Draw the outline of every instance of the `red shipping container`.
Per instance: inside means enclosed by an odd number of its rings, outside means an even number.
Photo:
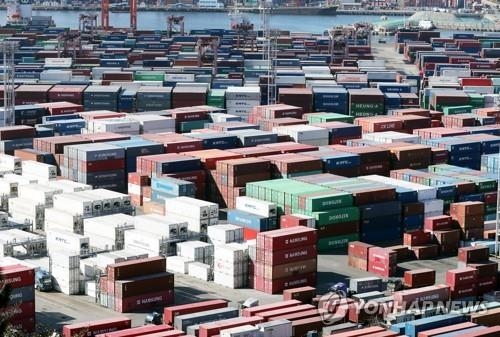
[[[439,245],[433,244],[428,244],[430,245],[422,246],[417,246],[411,247],[411,251],[415,259],[422,260],[433,258],[438,256],[439,254]]]
[[[164,324],[170,324],[174,322],[174,318],[179,315],[183,315],[188,314],[204,311],[218,309],[227,307],[228,302],[224,300],[209,300],[195,303],[166,307],[164,309],[164,313],[163,318]]]
[[[144,259],[137,260],[127,261],[119,263],[108,265],[107,269],[108,279],[110,281],[120,280],[128,278],[136,277],[149,274],[165,272],[166,268],[166,259],[163,257],[152,257]]]
[[[255,277],[255,284],[254,289],[265,292],[269,294],[274,294],[282,292],[283,290],[303,286],[316,286],[316,273],[310,273],[308,274],[298,275],[291,277],[273,280],[271,280],[259,277]]]
[[[29,318],[34,318],[35,316],[35,303],[36,302],[33,301],[29,302],[22,302],[10,307],[0,309],[0,312],[8,312],[9,314],[10,320],[15,321],[16,321]]]
[[[141,337],[181,337],[179,336],[187,337],[187,335],[185,335],[185,332],[181,330],[169,330],[171,331],[166,331],[149,334],[142,335]]]
[[[87,332],[87,336],[92,337],[97,335],[131,328],[131,319],[124,317],[118,317],[120,318],[115,318],[78,323],[64,326],[62,331],[63,337],[75,337],[82,332],[85,331]]]
[[[368,253],[370,248],[375,247],[372,245],[357,241],[354,241],[349,243],[348,248],[348,256],[351,256],[363,258],[367,259],[368,257]]]
[[[435,277],[436,273],[435,270],[429,269],[420,269],[416,270],[409,270],[405,271],[404,276],[404,285],[409,288],[417,288],[429,286],[434,285],[435,281]]]
[[[303,287],[284,290],[283,293],[283,300],[290,300],[295,299],[300,301],[304,303],[311,303],[313,298],[316,296],[316,288],[307,286],[308,287]]]
[[[147,175],[142,175],[136,172],[130,172],[132,173],[128,173],[128,183],[140,186],[148,186],[150,183],[150,177]]]
[[[324,309],[315,309],[313,310],[305,311],[297,313],[292,313],[284,315],[278,316],[273,317],[268,320],[271,321],[280,320],[284,319],[292,321],[305,318],[318,316],[320,315],[324,315],[328,313],[328,311]]]
[[[468,267],[461,269],[455,269],[447,270],[446,274],[446,278],[445,280],[446,284],[450,286],[452,290],[456,287],[473,283],[477,283],[477,278],[478,273],[476,269]]]
[[[447,230],[452,229],[452,220],[451,216],[443,215],[440,216],[428,217],[427,216],[424,220],[424,229],[428,231],[434,231]]]
[[[174,302],[174,293],[173,289],[169,289],[153,293],[149,293],[131,297],[123,298],[115,298],[115,306],[114,310],[118,312],[124,313],[129,312],[151,308],[152,307],[163,306],[171,304]]]
[[[481,278],[491,276],[497,276],[498,272],[498,263],[494,261],[485,261],[482,263],[474,263],[466,264],[462,262],[459,262],[459,267],[464,267],[460,265],[464,265],[468,267],[474,268],[478,270],[478,278]]]
[[[481,246],[477,246],[475,247],[464,247],[459,249],[458,254],[458,260],[462,262],[468,263],[472,263],[483,262],[489,259],[489,248],[487,247]]]
[[[226,319],[208,323],[204,323],[199,325],[199,337],[211,337],[220,334],[220,330],[228,329],[240,326],[247,325],[255,325],[263,322],[263,318],[258,316],[252,317],[241,317]]]
[[[292,321],[292,336],[303,336],[307,334],[307,332],[312,330],[321,331],[322,327],[327,323],[323,322],[323,317],[319,316],[315,317],[307,318],[304,319]]]
[[[461,334],[461,336],[459,337],[498,337],[500,334],[500,326],[493,326],[482,330]]]
[[[27,333],[31,333],[35,332],[36,328],[35,316],[31,318],[27,318],[19,320],[10,320],[9,324],[12,329],[18,330]]]
[[[352,331],[348,331],[344,332],[336,333],[334,335],[326,336],[327,337],[353,337],[370,336],[373,334],[380,333],[386,331],[384,328],[380,327],[367,327],[369,328],[356,329]]]
[[[348,266],[351,267],[362,270],[367,271],[368,271],[368,259],[366,258],[361,258],[348,255]]]
[[[452,300],[457,299],[471,297],[477,296],[477,290],[478,292],[477,284],[464,284],[460,286],[458,286],[454,289],[452,289],[450,293],[450,297]]]
[[[427,232],[425,232],[422,230],[413,230],[415,231],[410,231],[403,234],[403,244],[410,247],[417,246],[421,246],[426,245],[431,242],[431,233]]]
[[[97,335],[96,337],[135,337],[158,332],[169,331],[173,330],[172,326],[164,324],[160,325],[152,325],[148,325],[132,328],[126,330],[113,332],[104,334]]]
[[[371,273],[384,277],[390,277],[395,276],[396,272],[396,266],[392,265],[388,265],[387,263],[383,262],[377,262],[369,261],[368,266],[368,271]]]
[[[257,231],[246,227],[243,228],[243,233],[244,239],[245,241],[257,239],[257,237],[260,232]]]
[[[0,266],[1,283],[9,284],[13,288],[19,288],[29,286],[34,286],[34,270],[35,269],[20,265],[12,265],[10,266]]]
[[[260,312],[257,316],[262,318],[265,322],[269,320],[270,318],[290,313],[298,312],[307,311],[311,310],[315,308],[313,305],[309,304],[302,304],[295,306],[286,308],[276,309],[268,311]]]
[[[294,228],[274,230],[259,234],[257,238],[257,247],[264,247],[265,249],[270,251],[286,249],[296,247],[312,245],[316,244],[317,237],[315,228],[295,227]]]
[[[454,332],[470,328],[477,327],[478,325],[474,323],[468,322],[464,322],[466,323],[455,324],[448,326],[429,330],[421,332],[418,333],[418,337],[432,337],[443,334],[451,332]]]
[[[394,302],[395,308],[407,309],[413,305],[413,303],[421,303],[425,301],[430,301],[434,303],[441,302],[445,302],[449,301],[450,297],[450,287],[446,285],[436,285],[432,286],[408,290],[398,291],[393,294],[394,298]]]
[[[241,314],[243,317],[247,317],[258,316],[259,313],[268,311],[297,306],[301,304],[301,302],[297,300],[287,300],[289,301],[284,301],[276,303],[261,305],[249,308],[246,308],[242,310]]]
[[[482,295],[489,292],[493,291],[497,289],[497,277],[495,276],[489,276],[481,278],[478,278],[477,282],[478,288],[478,295]]]
[[[384,263],[389,266],[395,266],[397,263],[397,253],[392,250],[384,248],[378,247],[373,247],[369,249],[369,260],[368,258],[369,264],[370,264],[374,262],[377,263]]]
[[[168,272],[147,275],[134,278],[115,282],[115,296],[118,298],[123,298],[134,297],[140,295],[154,293],[159,293],[168,290],[172,290],[174,286],[174,275]]]
[[[268,251],[257,247],[257,262],[262,262],[271,265],[278,265],[290,263],[304,260],[313,259],[317,258],[317,248],[316,245],[304,246],[296,248],[289,249],[276,251]]]
[[[291,215],[282,215],[280,218],[280,228],[285,228],[301,226],[308,227],[308,224],[311,223],[311,219],[315,219],[307,216],[302,217],[298,215],[292,215],[294,214]]]

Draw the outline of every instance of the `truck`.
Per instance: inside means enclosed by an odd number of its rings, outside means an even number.
[[[48,272],[44,270],[40,269],[35,272],[35,289],[39,291],[46,292],[53,290],[53,284],[52,277],[49,272]]]

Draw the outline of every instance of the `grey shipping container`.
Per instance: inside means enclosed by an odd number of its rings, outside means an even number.
[[[353,299],[357,300],[358,301],[367,301],[378,298],[385,297],[384,293],[377,291],[372,291],[370,292],[363,293],[361,294],[357,294],[353,295]]]
[[[226,319],[238,317],[239,315],[239,310],[235,308],[222,308],[220,309],[210,310],[192,314],[182,315],[175,317],[174,323],[174,327],[179,330],[186,331],[188,326]]]
[[[30,302],[34,300],[35,298],[35,291],[33,286],[26,286],[28,287],[15,288],[11,289],[11,292],[9,296],[10,302],[8,303],[13,304],[18,304],[24,302]]]
[[[364,293],[375,291],[380,291],[378,292],[384,291],[383,286],[384,286],[383,281],[381,278],[375,277],[367,277],[365,278],[361,278],[351,279],[350,282],[350,289],[354,291],[359,294]]]

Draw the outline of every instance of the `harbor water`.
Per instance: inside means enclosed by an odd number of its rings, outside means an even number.
[[[351,24],[357,22],[362,22],[373,23],[380,22],[381,18],[379,15],[356,15],[338,14],[334,16],[305,16],[283,15],[273,15],[270,19],[271,28],[274,28],[296,32],[322,33],[329,28],[334,26]],[[185,16],[185,27],[186,31],[194,29],[214,29],[229,28],[230,24],[230,20],[227,13],[179,12],[172,13],[164,12],[139,12],[138,13],[138,30],[165,30],[167,27],[167,16],[172,14]],[[33,16],[52,16],[57,27],[68,27],[74,29],[78,29],[79,15],[83,12],[75,11],[62,11],[58,10],[52,11],[38,10],[33,12]],[[129,13],[110,13],[110,25],[114,27],[128,27],[130,20]],[[482,19],[464,17],[456,19],[465,23],[473,23],[490,22],[486,19]],[[247,14],[249,20],[258,28],[260,24],[260,19],[258,14]],[[0,24],[4,25],[6,20],[6,10],[0,10]],[[442,35],[447,36],[446,31]]]

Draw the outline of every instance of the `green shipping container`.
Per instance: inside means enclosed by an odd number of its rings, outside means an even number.
[[[461,114],[466,113],[471,113],[473,108],[474,107],[470,105],[467,105],[463,106],[446,106],[442,107],[442,110],[445,114],[446,115]]]
[[[379,115],[379,113],[374,112],[356,111],[352,111],[352,109],[349,113],[349,115],[355,117],[353,118],[366,117],[371,117]]]
[[[347,222],[358,221],[360,216],[359,208],[355,207],[347,207],[345,208],[333,209],[328,211],[316,212],[307,211],[300,209],[292,209],[292,211],[314,217],[317,221],[317,225],[321,226],[322,225],[334,224]]]
[[[165,73],[164,72],[154,71],[136,71],[134,75],[134,80],[141,81],[159,81],[163,82]]]
[[[353,123],[354,119],[354,117],[336,113],[316,113],[308,115],[307,116],[307,120],[308,120],[310,124],[315,124],[320,123],[331,122],[335,121],[338,122]]]
[[[184,133],[190,132],[191,131],[195,129],[202,129],[206,126],[204,125],[211,122],[208,120],[196,120],[194,121],[190,121],[180,122],[178,128],[179,132]]]
[[[317,247],[318,253],[326,253],[335,250],[347,248],[349,242],[355,241],[359,241],[359,233],[348,234],[344,235],[331,237],[327,238],[323,238],[318,240]]]
[[[333,190],[334,191],[323,193],[320,195],[314,195],[310,196],[306,195],[297,195],[292,197],[292,208],[302,208],[301,203],[306,211],[325,211],[337,208],[342,208],[354,205],[353,204],[353,199],[352,194]]]

